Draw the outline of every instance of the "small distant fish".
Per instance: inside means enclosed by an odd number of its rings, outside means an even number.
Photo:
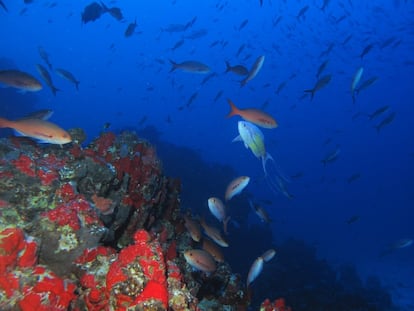
[[[145,115],[139,120],[138,125],[138,126],[142,126],[147,120],[147,116]]]
[[[358,68],[354,75],[354,76],[351,83],[351,89],[350,87],[352,97],[353,99],[354,104],[355,102],[355,91],[361,79],[364,69],[365,68],[361,67],[359,68]]]
[[[213,72],[211,73],[206,76],[205,77],[201,82],[200,84],[203,85],[209,81],[211,79],[216,76],[217,76],[217,73],[215,72]]]
[[[105,130],[109,129],[111,127],[111,123],[107,122],[105,124],[104,122],[103,129]]]
[[[33,92],[39,91],[43,88],[39,80],[34,77],[28,73],[17,70],[0,70],[0,82],[6,86],[11,87],[18,89],[22,92],[28,91]]]
[[[370,120],[372,120],[376,118],[385,112],[389,110],[390,106],[388,105],[384,105],[386,106],[383,106],[379,108],[372,113],[368,115]]]
[[[135,20],[132,24],[131,22],[127,27],[127,28],[124,33],[124,36],[127,38],[132,36],[135,32],[137,25],[136,18]]]
[[[382,49],[389,46],[390,45],[396,41],[397,39],[396,37],[392,37],[388,39],[383,42],[380,46],[381,50]]]
[[[413,239],[405,238],[403,238],[393,243],[392,246],[393,249],[400,249],[408,247],[412,245],[413,245],[414,241]]]
[[[214,102],[218,102],[216,101],[222,96],[224,91],[223,90],[219,90],[214,99]]]
[[[370,44],[366,46],[361,53],[360,56],[361,59],[371,51],[373,47],[373,44]]]
[[[322,11],[324,11],[328,5],[330,1],[331,0],[323,0],[323,4],[321,8]]]
[[[36,65],[36,66],[39,73],[51,90],[54,96],[56,96],[56,92],[60,90],[53,85],[53,82],[49,73],[46,68],[39,64]]]
[[[254,261],[248,273],[247,282],[246,282],[247,287],[259,276],[263,269],[263,265],[264,261],[262,257],[260,256]]]
[[[238,57],[245,48],[246,46],[246,44],[242,44],[239,48],[236,54],[236,57]]]
[[[246,176],[240,176],[231,181],[227,187],[226,191],[225,192],[225,199],[226,201],[230,200],[236,195],[240,194],[243,190],[249,183],[250,179],[250,177]]]
[[[346,222],[349,225],[354,223],[360,220],[360,216],[356,215],[351,216],[348,220],[347,218]]]
[[[337,160],[340,153],[340,148],[338,147],[333,151],[331,152],[322,160],[321,161],[324,165],[325,166],[329,163],[335,162]]]
[[[332,137],[328,137],[324,142],[323,145],[327,145],[333,141],[333,138]]]
[[[190,23],[186,23],[188,24],[171,24],[166,27],[167,28],[163,28],[160,30],[171,33],[182,32],[186,31],[189,27],[191,27]]]
[[[0,0],[0,5],[7,13],[8,11],[8,10],[6,6],[3,2],[4,1]]]
[[[78,89],[79,91],[79,84],[80,82],[76,79],[72,73],[66,70],[59,68],[58,68],[54,70],[58,75],[67,80],[75,85],[77,91]]]
[[[15,130],[20,135],[36,139],[40,142],[54,144],[59,144],[61,145],[69,143],[72,141],[70,134],[55,124],[41,119],[34,119],[36,118],[28,119],[24,118],[20,120],[12,121],[8,120],[4,118],[0,118],[0,128],[11,128]]]
[[[303,171],[301,171],[297,172],[297,173],[290,176],[290,178],[294,179],[298,179],[302,177],[303,177],[304,173]]]
[[[361,177],[361,174],[359,173],[354,173],[356,174],[352,174],[347,180],[347,183],[351,183],[357,180]]]
[[[313,98],[315,93],[326,86],[327,85],[328,85],[331,80],[331,75],[325,75],[316,82],[315,86],[311,89],[304,90],[305,93],[310,93],[311,95],[311,101]]]
[[[332,43],[328,46],[329,47],[320,53],[320,58],[329,56],[329,55],[333,49],[335,45],[333,44],[335,43]]]
[[[208,33],[207,29],[202,29],[194,31],[189,34],[184,36],[184,38],[192,40],[200,38],[206,36]]]
[[[214,258],[207,251],[199,249],[191,249],[184,252],[184,258],[186,259],[187,263],[191,265],[192,267],[202,271],[205,272],[214,272],[216,269],[216,264]]]
[[[352,34],[350,35],[348,35],[344,40],[342,43],[342,45],[346,45],[351,39],[352,38]]]
[[[248,23],[249,22],[248,19],[245,19],[245,21],[244,19],[240,25],[239,24],[238,31],[241,31]]]
[[[316,76],[319,80],[319,77],[323,72],[326,68],[329,62],[329,60],[326,60],[319,66]]]
[[[185,226],[191,237],[195,242],[199,242],[201,239],[201,232],[200,227],[197,221],[196,221],[189,216],[188,215],[184,215],[183,217],[185,222]]]
[[[172,65],[170,72],[174,71],[178,69],[188,72],[201,74],[205,74],[210,72],[211,70],[208,66],[200,62],[196,61],[185,61],[181,63],[177,63],[171,60],[169,61]]]
[[[238,115],[245,120],[264,128],[272,129],[277,127],[278,125],[276,121],[273,117],[266,113],[258,109],[253,108],[239,109],[229,98],[228,100],[231,110],[227,116],[228,118],[233,116]]]
[[[279,94],[285,87],[287,83],[287,81],[284,81],[280,83],[275,92],[278,96]]]
[[[249,72],[246,67],[242,66],[244,65],[239,65],[231,66],[229,62],[227,61],[225,61],[226,65],[226,71],[224,72],[231,72],[241,76],[244,76],[248,74]]]
[[[394,112],[392,112],[384,119],[378,124],[375,127],[377,131],[378,134],[382,128],[387,125],[391,124],[395,118],[396,113]]]
[[[296,17],[299,21],[301,18],[305,18],[305,13],[308,11],[309,7],[307,4],[306,6],[302,7],[298,13]]]
[[[38,52],[40,56],[43,60],[48,66],[50,70],[52,69],[52,65],[49,59],[49,56],[47,52],[40,46],[38,48]]]
[[[258,74],[262,67],[265,59],[265,56],[259,56],[256,60],[249,72],[246,78],[244,79],[240,82],[241,86],[241,87],[245,86],[248,82],[255,78],[257,74]]]
[[[276,251],[274,249],[270,249],[266,251],[259,257],[262,257],[264,261],[264,262],[268,262],[272,259],[273,259],[276,253]]]
[[[208,206],[211,213],[215,216],[217,220],[223,223],[223,229],[224,233],[227,233],[227,224],[230,218],[226,216],[226,208],[224,204],[219,198],[215,197],[210,197],[208,200]]]
[[[196,92],[192,94],[188,100],[186,104],[187,108],[189,108],[195,100],[197,98],[198,94],[198,92]]]
[[[376,76],[374,76],[362,82],[361,83],[359,87],[355,89],[356,94],[357,94],[361,91],[367,88],[373,84],[378,80],[378,77]]]
[[[183,39],[179,39],[181,40],[177,41],[171,49],[173,51],[174,51],[180,47],[183,46],[184,42],[185,44],[185,40]]]
[[[249,204],[261,221],[267,223],[268,225],[271,221],[271,220],[267,212],[264,208],[257,204],[255,204],[250,200],[249,199]]]

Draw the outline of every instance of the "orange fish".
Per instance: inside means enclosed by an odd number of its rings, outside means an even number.
[[[11,128],[21,135],[39,140],[40,142],[63,145],[72,141],[70,134],[55,124],[44,120],[33,118],[28,120],[27,118],[14,121],[11,121],[4,118],[0,118],[0,128]]]
[[[185,222],[185,226],[191,237],[195,242],[199,242],[201,238],[201,232],[200,227],[197,221],[196,221],[189,216],[188,215],[184,215],[183,217]]]
[[[255,124],[261,127],[270,129],[275,128],[279,125],[273,117],[266,113],[258,109],[252,108],[243,109],[239,109],[229,98],[228,102],[230,106],[231,110],[227,116],[227,117],[231,117],[235,115],[238,115],[245,120]]]
[[[246,176],[241,176],[231,181],[227,187],[225,194],[225,200],[227,201],[234,197],[234,196],[239,194],[248,184],[250,180],[250,177]]]
[[[203,238],[202,243],[202,249],[206,251],[212,255],[214,259],[218,262],[224,262],[224,257],[220,249],[214,242],[207,238]]]
[[[217,244],[222,247],[227,247],[229,246],[228,242],[224,239],[220,233],[220,231],[216,228],[207,224],[202,218],[200,221],[200,223],[203,228],[206,235],[210,238]]]
[[[184,256],[188,264],[189,264],[193,267],[204,272],[214,272],[216,269],[216,264],[214,258],[207,251],[199,249],[191,249],[184,252]]]

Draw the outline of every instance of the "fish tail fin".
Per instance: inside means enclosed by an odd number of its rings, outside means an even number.
[[[102,9],[103,7],[104,12],[108,12],[109,10],[109,8],[101,1],[100,1]]]
[[[231,218],[231,216],[228,216],[227,218],[223,220],[223,232],[226,234],[228,234],[228,232],[227,228],[228,222]]]
[[[56,92],[61,91],[61,90],[52,85],[51,88],[53,95],[56,96]]]
[[[228,113],[227,118],[229,118],[235,115],[239,115],[239,113],[240,111],[232,101],[231,99],[227,99],[229,106],[230,104],[231,111]]]
[[[229,62],[227,61],[225,61],[226,67],[225,73],[229,72],[231,70],[231,66]]]
[[[247,79],[244,79],[240,81],[240,87],[242,87],[246,85],[247,83]]]
[[[273,157],[268,153],[265,153],[267,154],[263,157],[262,158],[262,162],[263,170],[266,177],[268,173],[267,174],[266,164],[268,160],[274,161]]]
[[[0,128],[7,128],[11,127],[12,123],[11,125],[12,122],[11,121],[4,118],[0,117]]]
[[[178,67],[177,68],[177,63],[170,59],[169,62],[170,62],[172,66],[170,70],[170,72],[171,72],[175,71]]]
[[[313,89],[308,89],[303,91],[306,93],[310,93],[311,95],[311,99],[312,101],[314,96],[315,90]]]
[[[80,81],[75,81],[75,86],[77,91],[79,91],[79,87]]]

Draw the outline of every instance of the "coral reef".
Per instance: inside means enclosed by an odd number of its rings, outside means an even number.
[[[195,271],[186,263],[183,254],[186,250],[202,246],[196,244],[185,229],[184,221],[180,213],[180,181],[165,177],[154,147],[131,132],[124,132],[118,135],[110,132],[103,133],[86,147],[81,146],[85,136],[81,129],[70,131],[75,143],[63,147],[47,145],[39,146],[29,139],[15,137],[0,140],[0,306],[1,310],[169,310],[201,310],[202,301],[216,300],[220,306],[219,310],[235,310],[242,305],[246,307],[249,302],[240,278],[231,273],[230,266],[221,259],[215,272],[211,274]]]

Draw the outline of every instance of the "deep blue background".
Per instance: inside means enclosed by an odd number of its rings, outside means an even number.
[[[89,1],[60,1],[51,9],[51,1],[34,1],[21,16],[23,1],[4,1],[10,12],[0,11],[0,53],[2,69],[17,68],[39,77],[35,65],[42,62],[38,53],[38,46],[42,46],[49,54],[53,67],[70,70],[80,81],[79,92],[70,84],[52,72],[53,83],[61,90],[55,98],[47,87],[37,94],[20,94],[11,89],[0,89],[0,111],[2,116],[14,119],[37,109],[48,108],[55,110],[52,120],[65,128],[82,127],[90,140],[97,136],[107,121],[116,130],[154,125],[164,141],[194,149],[206,162],[230,165],[239,174],[253,177],[247,190],[257,199],[270,199],[273,205],[266,207],[273,218],[272,231],[276,240],[291,236],[302,238],[318,246],[318,253],[336,263],[351,261],[357,263],[362,274],[374,272],[381,275],[390,285],[402,279],[414,280],[414,248],[401,249],[381,259],[377,255],[392,243],[402,238],[413,238],[414,176],[414,6],[413,1],[332,1],[324,11],[320,10],[323,1],[265,1],[262,8],[257,0],[229,1],[117,1],[107,5],[121,7],[126,21],[120,23],[107,14],[95,22],[81,25],[80,14]],[[303,176],[288,185],[295,198],[291,200],[272,194],[262,181],[261,163],[241,143],[230,143],[237,134],[237,117],[225,119],[229,109],[225,98],[230,98],[240,107],[262,107],[277,119],[279,128],[264,131],[268,151],[288,175],[303,172]],[[249,68],[260,54],[267,57],[259,75],[242,89],[239,85],[240,78],[230,73],[224,74],[226,59],[233,65],[241,63]],[[169,59],[176,61],[197,60],[208,64],[217,75],[204,84],[200,84],[206,76],[177,71],[170,73]],[[357,96],[356,104],[351,103],[350,85],[355,71],[361,66],[365,67],[362,80],[375,76],[379,77],[377,82]],[[329,63],[324,74],[332,74],[332,79],[328,86],[316,93],[313,100],[301,99],[304,90],[314,86],[319,65],[327,59]],[[185,24],[196,16],[197,20],[187,32],[169,33],[161,30],[171,24]],[[184,45],[173,51],[173,44],[200,28],[208,31],[206,36],[196,39],[185,39]],[[324,167],[320,161],[337,146],[341,147],[341,153],[337,161]],[[392,111],[396,112],[395,121],[377,133],[374,126]],[[365,115],[384,105],[390,105],[390,111],[371,122]],[[136,17],[138,34],[126,39],[123,31]],[[250,254],[247,244],[244,250],[234,250],[253,260],[258,254]],[[179,110],[196,91],[197,96],[190,107]],[[359,55],[368,44],[373,44],[373,48],[362,60]],[[360,215],[358,223],[348,225],[344,222],[353,215]],[[361,178],[350,184],[346,181],[353,173],[361,173]],[[310,5],[303,18],[295,17],[304,5]],[[194,187],[183,180],[184,197]],[[390,46],[381,48],[381,44],[391,37],[396,39]],[[274,92],[282,81],[288,81],[279,95]],[[327,57],[320,56],[332,43],[334,47]],[[204,196],[195,210],[207,207]],[[249,22],[241,31],[237,29],[246,18]],[[246,45],[240,56],[235,56],[242,43]],[[213,99],[221,89],[223,94],[216,103]],[[230,214],[237,214],[237,206],[232,205]],[[341,44],[350,34],[352,38],[346,45]],[[282,20],[275,26],[271,23],[280,16]],[[340,23],[334,23],[341,16],[346,16]],[[253,213],[249,222],[257,223]],[[359,112],[363,115],[353,120],[353,116]],[[188,170],[198,170],[189,163]],[[218,39],[221,43],[210,47]]]

